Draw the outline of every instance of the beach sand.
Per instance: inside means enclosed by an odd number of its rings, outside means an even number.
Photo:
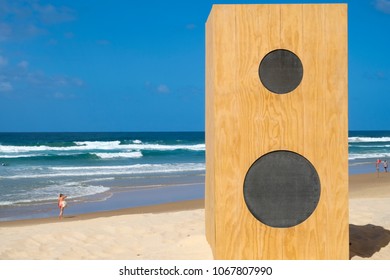
[[[74,216],[65,216],[61,221],[57,218],[25,220],[20,221],[0,222],[0,259],[7,260],[65,260],[69,259],[76,260],[86,259],[91,260],[109,259],[114,260],[130,259],[139,260],[209,260],[213,258],[212,253],[205,237],[204,204],[202,200],[193,200],[160,205],[125,209],[115,211],[99,212]],[[361,259],[390,260],[390,174],[381,173],[379,177],[375,174],[351,175],[349,188],[350,198],[350,259]]]
[[[380,173],[378,178],[375,173],[371,174],[351,175],[349,181],[349,194],[350,198],[349,202],[350,214],[349,212],[350,234],[350,258],[356,259],[390,260],[390,173]]]

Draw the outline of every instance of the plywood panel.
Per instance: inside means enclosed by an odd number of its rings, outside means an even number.
[[[346,5],[214,5],[206,26],[206,235],[216,259],[348,259],[348,207],[347,164],[348,154],[347,147],[347,36]],[[262,155],[274,150],[289,150],[305,156],[316,167],[321,183],[321,196],[316,210],[307,220],[296,226],[288,228],[276,228],[265,225],[251,215],[243,199],[243,183],[247,172],[252,163]],[[304,72],[301,84],[289,94],[275,94],[266,89],[259,80],[258,69],[260,61],[266,54],[275,49],[287,49],[295,53],[302,61]]]
[[[215,146],[214,141],[215,137],[214,128],[214,97],[215,93],[214,88],[215,72],[215,68],[213,60],[214,56],[214,35],[213,37],[214,31],[213,27],[214,19],[211,13],[205,26],[207,30],[206,35],[206,66],[205,76],[207,97],[206,100],[205,109],[207,117],[205,139],[206,144],[207,142],[206,157],[206,171],[205,182],[206,186],[205,193],[205,227],[207,240],[214,251],[215,245],[215,203],[215,184],[214,161]]]

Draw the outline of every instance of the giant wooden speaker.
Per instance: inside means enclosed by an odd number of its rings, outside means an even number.
[[[214,5],[206,24],[206,235],[216,259],[349,259],[348,190],[348,169],[347,8],[346,4],[294,4],[290,5]]]

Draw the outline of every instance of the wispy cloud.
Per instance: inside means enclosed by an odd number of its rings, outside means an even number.
[[[11,83],[7,82],[0,81],[0,92],[9,92],[13,90],[13,87]]]
[[[48,75],[40,71],[34,72],[29,72],[23,75],[19,76],[19,78],[33,85],[42,89],[46,88],[47,89],[55,89],[67,87],[81,87],[85,84],[82,80],[78,78],[70,77],[63,75]]]
[[[86,84],[83,80],[77,77],[72,77],[65,75],[48,75],[42,71],[31,69],[29,62],[24,60],[16,64],[7,63],[6,59],[2,56],[0,56],[0,64],[4,65],[0,69],[0,92],[13,92],[13,94],[21,96],[28,94],[33,94],[37,96],[59,98],[58,92],[61,92],[61,97],[70,96],[74,96],[74,90],[82,87]]]
[[[52,1],[54,4],[39,0],[0,0],[0,43],[6,45],[5,50],[8,49],[6,44],[11,44],[15,41],[24,41],[41,36],[51,34],[51,26],[60,24],[72,21],[76,19],[76,15],[75,11],[68,7],[59,4],[55,1]],[[45,72],[35,68],[22,56],[9,56],[4,52],[0,52],[0,92],[12,92],[17,95],[35,94],[41,96],[50,96],[58,98],[59,91],[62,96],[69,94],[75,89],[84,86],[84,81],[80,78],[62,74],[54,75]],[[73,39],[74,33],[70,31],[63,34],[64,39]],[[48,40],[48,45],[57,45],[58,41],[54,39]]]
[[[62,100],[75,98],[75,95],[72,93],[68,93],[66,94],[62,92],[55,92],[51,94],[48,94],[47,96],[48,98],[61,99],[62,99]]]
[[[390,14],[390,0],[376,0],[375,3],[375,8],[380,11],[387,14]]]
[[[43,4],[38,0],[2,0],[0,3],[0,15],[2,15],[2,20],[0,24],[0,41],[18,40],[22,40],[48,33],[47,31],[47,27],[54,24],[58,24],[75,20],[76,18],[76,13],[70,8],[63,6],[57,6],[50,4]]]
[[[0,72],[0,93],[9,92],[13,90],[13,86],[12,85],[8,79],[8,77]]]
[[[164,84],[161,84],[157,86],[157,92],[160,93],[169,93],[170,91],[169,87],[168,86]]]
[[[35,13],[40,21],[43,23],[48,24],[56,24],[64,22],[71,21],[75,19],[75,14],[73,10],[65,6],[55,6],[51,4],[48,4],[44,5],[37,2],[36,2],[31,5],[31,6],[33,13]]]
[[[145,88],[149,91],[155,93],[165,93],[163,94],[169,93],[171,92],[170,88],[165,84],[159,84],[157,85],[152,83],[148,81],[146,82],[145,83]]]

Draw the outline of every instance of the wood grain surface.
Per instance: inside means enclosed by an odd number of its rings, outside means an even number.
[[[347,4],[292,4],[288,5],[214,5],[206,24],[206,235],[216,259],[349,259],[348,211],[348,87]],[[243,197],[243,184],[246,173],[254,161],[264,154],[277,150],[289,150],[300,154],[311,162],[319,174],[321,185],[321,195],[317,208],[307,220],[296,226],[288,228],[273,228],[259,222],[248,210]],[[303,78],[301,84],[292,92],[285,94],[275,94],[267,90],[259,80],[258,70],[261,59],[274,49],[286,49],[292,51],[301,59],[303,66]]]

